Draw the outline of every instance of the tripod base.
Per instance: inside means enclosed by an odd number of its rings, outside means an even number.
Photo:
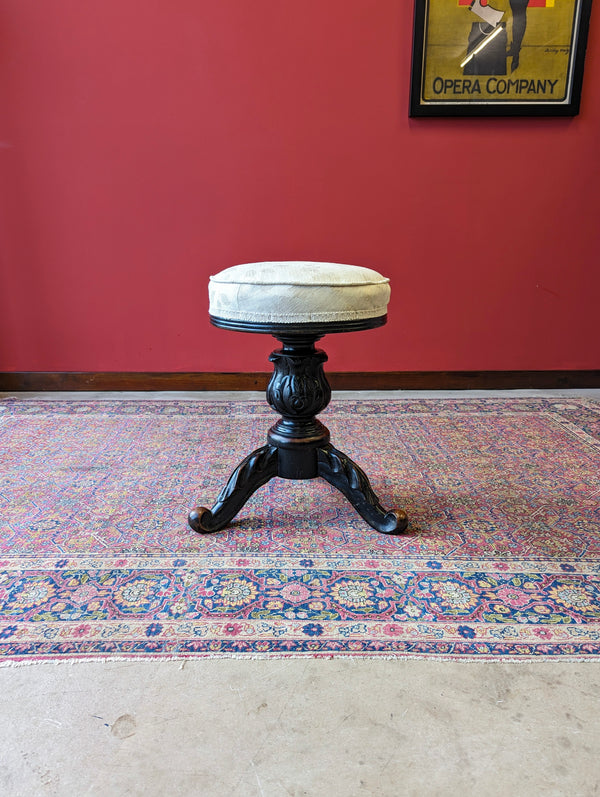
[[[189,514],[189,524],[194,531],[201,533],[211,533],[226,527],[254,492],[275,476],[281,476],[278,467],[280,456],[288,453],[267,444],[246,457],[231,476],[212,509],[198,507]],[[332,446],[328,445],[312,452],[317,455],[317,475],[322,477],[344,494],[360,515],[377,531],[388,534],[400,534],[407,528],[408,518],[403,510],[387,511],[382,507],[364,471],[347,456]]]

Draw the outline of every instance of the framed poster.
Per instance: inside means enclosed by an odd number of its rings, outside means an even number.
[[[413,55],[410,116],[574,116],[579,110],[585,52],[592,0],[415,0]]]

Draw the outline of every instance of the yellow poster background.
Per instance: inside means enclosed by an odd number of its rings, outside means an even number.
[[[482,31],[491,30],[468,6],[460,5],[458,0],[427,0],[427,11],[425,25],[423,76],[421,95],[421,103],[508,103],[569,102],[569,74],[575,14],[579,0],[554,0],[554,4],[546,7],[528,7],[526,11],[526,27],[520,50],[518,67],[512,70],[510,55],[506,61],[506,75],[466,75],[462,64],[467,56],[468,39],[474,23],[481,24]],[[513,38],[513,14],[509,0],[489,0],[489,7],[503,13],[501,24],[505,28],[509,48]]]

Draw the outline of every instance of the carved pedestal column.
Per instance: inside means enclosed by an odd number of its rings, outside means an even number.
[[[331,390],[323,371],[323,364],[327,359],[325,352],[314,348],[315,337],[305,338],[280,339],[284,345],[282,349],[274,351],[269,358],[274,365],[274,372],[267,389],[267,400],[271,407],[282,416],[268,432],[268,442],[279,449],[279,464],[278,475],[283,478],[296,479],[315,478],[318,474],[317,448],[329,442],[329,431],[315,416],[324,410],[331,398]]]

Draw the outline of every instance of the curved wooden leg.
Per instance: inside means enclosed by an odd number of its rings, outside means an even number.
[[[219,495],[215,504],[210,510],[205,507],[198,507],[190,513],[188,520],[190,527],[195,531],[201,533],[209,533],[217,531],[225,527],[240,510],[253,493],[277,474],[278,464],[277,449],[271,445],[266,445],[253,452],[242,461],[232,474]]]
[[[406,513],[402,510],[395,510],[387,512],[381,505],[371,486],[368,478],[361,468],[343,453],[331,446],[327,445],[318,449],[318,465],[319,475],[342,492],[367,523],[380,532],[388,534],[400,534],[407,528],[408,520]]]

